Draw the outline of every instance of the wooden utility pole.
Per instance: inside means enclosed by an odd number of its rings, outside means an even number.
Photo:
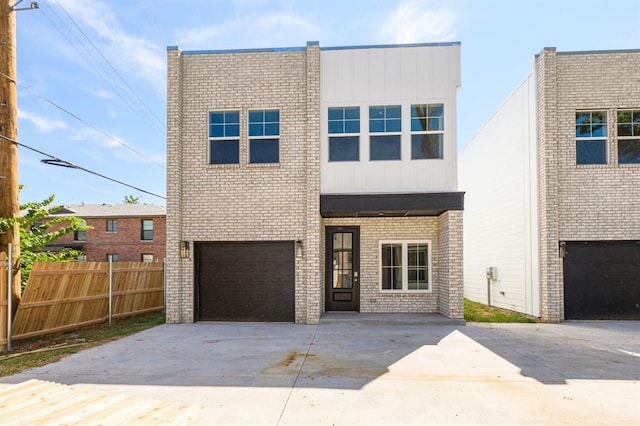
[[[6,218],[19,217],[18,145],[12,141],[18,141],[17,86],[16,11],[12,9],[11,3],[16,0],[0,0],[0,218]],[[20,299],[20,270],[18,261],[20,253],[19,225],[15,225],[0,234],[0,252],[8,253],[8,244],[11,243],[13,247],[13,284],[12,293],[14,314]]]

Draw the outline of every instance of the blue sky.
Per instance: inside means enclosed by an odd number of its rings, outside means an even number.
[[[194,0],[183,2],[172,0],[39,0],[40,10],[20,11],[17,16],[19,139],[22,144],[108,177],[159,195],[165,196],[166,164],[166,47],[178,45],[184,50],[195,50],[303,46],[309,41],[319,41],[321,46],[364,45],[396,43],[456,41],[462,42],[462,85],[458,97],[458,147],[463,146],[532,69],[533,56],[549,45],[561,51],[630,49],[640,48],[640,3],[636,0],[541,0],[537,1],[493,0]],[[41,200],[54,193],[58,204],[93,203],[120,203],[128,193],[140,197],[141,202],[165,205],[167,201],[80,170],[41,164],[45,155],[20,147],[21,202]]]

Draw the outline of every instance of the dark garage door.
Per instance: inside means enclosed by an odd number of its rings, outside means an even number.
[[[208,242],[195,244],[196,266],[196,312],[198,320],[235,321],[294,321],[294,301],[295,269],[294,244],[291,240],[282,242]]]
[[[608,241],[606,242],[567,242],[564,260],[564,285],[565,319],[640,319],[640,241]]]

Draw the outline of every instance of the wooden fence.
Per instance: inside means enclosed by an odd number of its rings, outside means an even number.
[[[109,262],[66,262],[62,263],[42,262],[34,265],[13,322],[12,339],[17,340],[57,332],[66,331],[106,321],[109,317],[109,305],[110,283]],[[162,310],[164,306],[164,263],[114,262],[112,266],[112,298],[111,309],[113,318],[125,317],[143,313]]]
[[[8,299],[9,295],[8,288],[8,260],[6,252],[0,252],[0,349],[5,349],[8,342],[7,338],[8,336]]]

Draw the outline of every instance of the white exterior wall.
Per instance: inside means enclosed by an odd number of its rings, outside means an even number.
[[[531,73],[464,148],[459,154],[460,189],[465,192],[464,259],[464,294],[468,299],[487,303],[487,290],[486,267],[497,266],[497,280],[491,282],[491,305],[540,317],[538,255],[537,182],[535,77]]]
[[[457,189],[456,152],[456,134],[457,122],[456,99],[457,89],[460,85],[460,44],[410,46],[389,48],[373,47],[335,49],[322,49],[320,73],[321,83],[321,192],[325,194],[380,193],[427,192],[452,191]],[[426,103],[444,103],[444,140],[443,159],[411,160],[410,105]],[[369,105],[402,105],[402,161],[369,161]],[[360,162],[328,162],[328,108],[337,106],[360,106]]]

